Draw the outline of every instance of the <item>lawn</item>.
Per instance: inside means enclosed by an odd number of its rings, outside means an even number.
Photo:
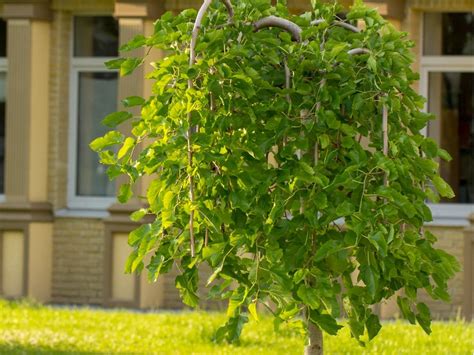
[[[240,346],[233,346],[225,344],[215,344],[210,341],[213,332],[225,319],[224,315],[217,313],[191,312],[179,312],[141,313],[126,311],[109,311],[83,308],[73,309],[40,306],[18,302],[8,302],[0,300],[0,354],[19,354],[112,353],[211,354],[302,354],[304,339],[298,327],[283,326],[279,332],[275,334],[271,318],[265,318],[258,322],[250,322],[244,330]],[[379,336],[365,348],[360,347],[349,335],[347,330],[343,329],[337,337],[325,337],[326,354],[470,354],[474,353],[474,325],[461,322],[436,322],[433,326],[433,335],[426,336],[421,329],[400,321],[385,324]]]

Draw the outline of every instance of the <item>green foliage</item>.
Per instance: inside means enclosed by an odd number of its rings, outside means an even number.
[[[119,190],[119,201],[124,202],[131,198],[133,184],[146,175],[153,177],[145,197],[139,196],[147,207],[131,215],[137,221],[149,213],[155,220],[131,234],[130,244],[134,249],[127,263],[127,271],[147,269],[149,280],[155,280],[176,262],[182,271],[175,281],[185,304],[198,306],[198,267],[207,263],[212,269],[210,296],[229,300],[228,321],[216,334],[216,340],[237,341],[247,317],[244,313],[248,308],[254,318],[258,317],[256,304],[272,304],[276,323],[293,319],[305,308],[309,309],[309,319],[331,335],[340,329],[337,319],[344,308],[352,336],[359,339],[367,333],[370,340],[380,331],[380,322],[370,307],[404,290],[398,301],[401,312],[412,323],[418,322],[426,332],[430,333],[430,313],[425,305],[417,302],[417,289],[425,289],[433,299],[448,300],[447,281],[460,269],[454,257],[432,247],[437,238],[422,228],[432,217],[425,201],[454,196],[451,188],[438,174],[438,158],[449,159],[449,155],[419,132],[432,117],[420,111],[425,101],[411,87],[419,76],[410,69],[413,58],[405,33],[398,32],[376,12],[358,4],[347,15],[349,22],[365,22],[365,29],[358,34],[333,25],[339,7],[315,4],[313,11],[299,16],[290,15],[281,1],[274,8],[265,0],[237,2],[234,23],[228,24],[225,9],[220,2],[214,3],[204,21],[197,43],[197,63],[189,68],[189,44],[196,10],[187,10],[176,16],[166,13],[156,23],[151,37],[138,37],[122,48],[126,50],[144,47],[166,51],[167,57],[156,62],[147,77],[153,81],[153,96],[143,99],[134,97],[124,100],[125,107],[142,106],[139,118],[120,112],[107,117],[105,121],[110,127],[130,118],[132,126],[129,138],[113,130],[90,144],[93,150],[106,153],[101,162],[111,165],[109,176],[127,175],[130,181]],[[255,32],[252,23],[270,14],[291,20],[302,28],[302,43],[293,42],[290,35],[275,27]],[[112,60],[108,65],[126,75],[145,61],[141,58]],[[388,107],[388,155],[383,155],[382,111]],[[190,256],[190,211],[194,211],[195,257]],[[291,72],[291,88],[286,88],[285,60]],[[348,50],[362,47],[367,51],[359,55],[349,55]],[[191,176],[196,199],[191,201],[189,194]],[[321,18],[326,21],[316,26],[310,21]],[[192,165],[188,155],[188,137],[192,154]],[[143,262],[147,254],[152,254],[146,266]],[[113,144],[118,146],[117,152],[108,150]]]

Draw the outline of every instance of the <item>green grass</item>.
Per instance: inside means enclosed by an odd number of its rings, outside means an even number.
[[[224,315],[216,313],[192,312],[168,313],[135,313],[127,311],[110,311],[86,309],[72,309],[38,306],[23,302],[8,302],[0,300],[0,354],[11,354],[119,353],[204,354],[303,354],[304,338],[297,327],[284,326],[278,333],[274,332],[271,318],[264,318],[259,323],[251,322],[245,327],[240,346],[212,343],[210,339],[214,331],[225,319]],[[342,329],[337,337],[324,337],[326,354],[457,354],[474,354],[474,325],[461,322],[436,322],[433,326],[433,334],[427,337],[420,328],[401,322],[385,323],[380,335],[365,348],[360,347],[349,335],[347,329]]]

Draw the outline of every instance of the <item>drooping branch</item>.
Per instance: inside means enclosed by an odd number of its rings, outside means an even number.
[[[331,24],[339,27],[344,28],[355,33],[357,33],[361,32],[361,30],[355,26],[352,25],[348,23],[342,21],[338,21],[336,20],[332,22],[333,23]],[[312,25],[316,26],[325,22],[327,22],[323,19],[316,19],[311,22],[311,26]]]
[[[273,27],[277,27],[282,29],[286,31],[291,34],[292,40],[297,42],[301,42],[301,37],[302,29],[298,25],[291,21],[279,17],[273,16],[270,16],[263,18],[254,23],[254,31],[258,31],[264,28]]]
[[[371,53],[370,50],[369,50],[365,48],[356,48],[349,50],[347,53],[350,55],[354,55],[369,54]]]
[[[204,0],[198,12],[193,28],[190,45],[190,51],[189,66],[192,67],[196,61],[196,46],[199,33],[204,17],[208,9],[212,2],[212,0]],[[190,172],[188,179],[189,179],[189,192],[191,204],[191,208],[189,222],[190,243],[191,255],[193,258],[195,255],[195,247],[194,224],[194,204],[195,200],[194,179]],[[188,159],[188,164],[191,171],[193,167],[193,159],[192,136],[196,128],[192,126],[191,117],[191,113],[188,113],[187,117],[188,123],[187,139]],[[226,8],[229,15],[229,22],[232,22],[234,14],[233,8],[230,0],[222,0]],[[195,86],[190,78],[188,81],[188,88],[191,89]]]
[[[193,28],[190,46],[190,53],[189,66],[191,67],[195,64],[196,56],[196,52],[195,50],[198,36],[204,16],[212,2],[212,0],[205,0],[198,12]],[[195,200],[194,181],[192,173],[189,173],[188,177],[189,183],[189,194],[191,206],[189,221],[190,247],[192,257],[195,257],[195,247],[194,224],[194,204]],[[187,118],[188,124],[187,139],[188,161],[189,167],[191,171],[193,167],[193,159],[192,136],[194,129],[191,122],[191,113],[188,113]],[[193,89],[193,82],[190,78],[188,81],[188,88]]]
[[[228,18],[228,23],[233,23],[234,15],[234,10],[230,0],[222,0],[227,10],[229,19]]]

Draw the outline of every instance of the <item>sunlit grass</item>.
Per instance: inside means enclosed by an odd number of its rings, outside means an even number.
[[[8,302],[0,300],[0,354],[26,354],[97,353],[108,353],[215,354],[298,354],[303,353],[304,337],[297,327],[283,326],[279,332],[275,333],[271,318],[264,318],[258,323],[252,321],[245,327],[240,346],[233,346],[225,344],[215,344],[210,341],[213,333],[225,320],[225,315],[218,313],[192,312],[166,313],[141,313],[125,311],[108,311],[92,309],[72,309],[37,306],[27,303]],[[429,337],[419,328],[402,322],[386,323],[378,337],[365,348],[360,347],[350,336],[348,330],[344,329],[335,337],[328,336],[324,338],[326,354],[472,354],[474,350],[474,325],[460,322],[436,322],[433,326],[433,334]]]

